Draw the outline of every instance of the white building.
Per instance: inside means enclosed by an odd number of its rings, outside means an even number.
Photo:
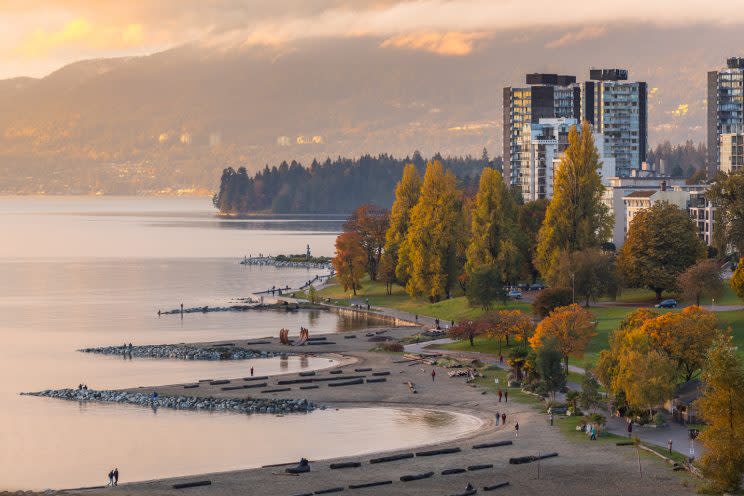
[[[575,126],[580,130],[578,120],[571,118],[541,118],[538,123],[529,123],[524,125],[518,139],[518,148],[526,152],[520,161],[516,183],[520,186],[522,195],[525,201],[533,201],[539,199],[551,199],[554,191],[554,175],[559,166],[564,152],[568,145],[568,137],[571,127]],[[605,157],[604,138],[602,134],[592,133],[602,166],[600,173],[604,185],[609,185],[609,179],[615,176],[615,158]]]
[[[655,204],[661,202],[667,202],[676,206],[683,210],[687,210],[690,194],[689,192],[680,190],[670,190],[666,189],[666,184],[662,182],[662,189],[658,190],[643,190],[635,191],[625,196],[623,200],[625,204],[626,215],[625,218],[625,234],[627,235],[632,220],[639,211],[649,208]]]
[[[738,133],[725,133],[720,135],[719,140],[719,166],[720,170],[729,173],[741,170],[744,165],[744,134]]]

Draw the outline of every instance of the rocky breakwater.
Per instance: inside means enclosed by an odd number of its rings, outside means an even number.
[[[79,349],[80,352],[110,355],[118,355],[130,357],[179,359],[190,360],[240,360],[276,357],[287,353],[281,353],[253,350],[230,345],[206,347],[200,347],[181,345],[146,345],[142,346],[111,346]]]
[[[259,413],[264,414],[279,414],[311,412],[318,407],[306,399],[224,399],[184,396],[155,396],[150,394],[115,390],[69,389],[58,390],[46,390],[37,392],[21,393],[22,395],[79,401],[88,401],[130,404],[148,407],[159,407],[183,410],[194,410],[219,411],[249,414]]]

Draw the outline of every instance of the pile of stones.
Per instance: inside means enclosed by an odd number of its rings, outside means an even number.
[[[249,414],[259,413],[276,414],[282,414],[313,411],[318,407],[306,399],[226,399],[180,396],[154,396],[148,393],[130,392],[114,390],[70,389],[59,389],[20,394],[31,396],[62,399],[66,400],[107,402],[123,404],[131,404],[149,407],[159,407],[183,410],[196,410],[219,411]]]
[[[143,346],[113,346],[81,349],[80,352],[102,354],[149,358],[164,358],[194,360],[239,360],[275,357],[286,353],[259,351],[242,348],[224,346],[200,347],[181,345],[147,345]]]

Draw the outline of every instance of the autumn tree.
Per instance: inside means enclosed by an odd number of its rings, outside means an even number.
[[[474,341],[475,337],[483,333],[483,327],[480,322],[471,320],[469,321],[463,321],[452,327],[448,331],[448,335],[451,339],[460,340],[469,339],[470,346],[474,346]]]
[[[393,285],[396,281],[396,275],[393,257],[389,252],[384,252],[378,268],[378,279],[385,284],[386,292],[387,295],[391,295]]]
[[[479,318],[480,322],[485,334],[490,338],[499,340],[499,352],[501,355],[501,349],[502,339],[509,346],[509,337],[514,336],[521,342],[526,344],[529,338],[534,332],[535,326],[532,320],[520,310],[501,310],[485,314]]]
[[[592,313],[575,304],[556,308],[551,314],[539,323],[534,334],[529,340],[531,347],[535,350],[539,349],[545,340],[552,337],[556,340],[556,344],[564,359],[566,372],[568,372],[568,363],[569,357],[580,358],[583,354],[590,340],[596,335],[595,326]]]
[[[714,259],[706,259],[700,261],[688,268],[678,276],[678,286],[686,300],[694,301],[696,305],[700,305],[702,297],[710,298],[717,297],[723,292],[723,282],[719,265]]]
[[[525,242],[525,251],[524,256],[526,260],[528,272],[533,283],[538,279],[539,271],[535,264],[538,242],[538,234],[544,220],[549,201],[546,199],[540,199],[528,202],[519,206],[518,223],[520,233],[524,236]]]
[[[574,302],[571,288],[558,288],[547,288],[540,291],[534,299],[532,303],[533,313],[540,318],[546,318],[555,308],[570,305]]]
[[[466,252],[467,261],[464,267],[469,276],[482,267],[497,267],[501,284],[515,282],[519,275],[522,264],[522,255],[515,243],[517,236],[517,207],[500,172],[490,168],[484,168],[481,174],[478,191],[474,200],[471,215],[472,219],[471,236]]]
[[[744,171],[740,170],[730,173],[720,172],[716,180],[705,195],[716,207],[716,217],[714,238],[720,252],[725,253],[729,245],[734,247],[739,254],[744,254]]]
[[[702,376],[704,387],[702,396],[695,404],[707,425],[699,437],[705,449],[700,461],[703,473],[716,492],[738,493],[744,471],[744,394],[744,367],[730,337],[721,337],[715,341],[708,353],[705,367]]]
[[[649,208],[639,211],[631,221],[625,243],[620,251],[617,262],[624,281],[630,287],[647,287],[656,293],[657,300],[661,299],[663,291],[677,288],[677,277],[706,255],[705,244],[698,238],[696,226],[685,211],[667,202],[657,202]]]
[[[731,287],[740,299],[744,299],[744,257],[740,258],[736,269],[733,274],[730,284]]]
[[[361,279],[363,278],[367,261],[367,254],[362,246],[361,236],[355,232],[344,232],[337,237],[335,245],[336,251],[335,256],[332,261],[336,273],[345,290],[351,289],[356,296],[357,290],[361,288]]]
[[[686,382],[691,380],[702,368],[707,350],[716,338],[723,334],[715,314],[698,306],[685,307],[681,312],[672,312],[663,314],[651,319],[646,320],[640,325],[640,330],[650,338],[652,346],[675,363],[677,369]]]
[[[385,241],[385,252],[390,258],[390,263],[394,269],[398,281],[406,283],[409,265],[407,260],[399,260],[399,250],[406,237],[410,223],[411,211],[418,201],[421,193],[421,179],[414,164],[409,163],[404,168],[402,177],[395,188],[395,200],[390,211],[390,222]]]
[[[360,244],[366,255],[366,259],[365,268],[371,280],[375,281],[377,278],[378,269],[385,245],[386,239],[386,234],[389,224],[389,214],[386,209],[368,204],[359,207],[354,211],[344,225],[344,230],[348,232],[356,232],[359,236]]]
[[[432,301],[439,301],[443,296],[448,298],[461,270],[460,262],[465,242],[461,194],[457,188],[455,177],[449,172],[445,172],[440,162],[435,161],[428,164],[424,179],[420,198],[411,211],[410,223],[405,240],[400,248],[399,257],[408,263],[406,291],[413,296],[426,295]]]
[[[585,122],[582,126],[581,133],[573,126],[570,131],[568,139],[569,143],[554,174],[554,192],[553,197],[546,211],[545,218],[538,237],[539,241],[536,251],[536,265],[543,277],[549,279],[562,251],[572,252],[598,246],[610,237],[612,225],[612,217],[602,199],[604,188],[598,171],[601,166],[589,124]]]

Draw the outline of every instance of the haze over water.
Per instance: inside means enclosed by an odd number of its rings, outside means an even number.
[[[78,353],[78,348],[131,342],[135,344],[173,343],[276,335],[281,326],[298,333],[299,326],[309,327],[312,333],[354,330],[366,324],[324,312],[275,313],[263,312],[195,314],[157,317],[157,309],[223,304],[275,285],[297,286],[315,276],[316,271],[239,266],[238,260],[248,254],[303,253],[308,243],[315,255],[331,255],[342,217],[294,217],[261,216],[247,220],[217,220],[207,199],[81,198],[0,198],[0,222],[4,233],[0,249],[0,445],[0,489],[61,488],[105,483],[106,472],[117,465],[125,481],[244,468],[297,459],[301,456],[317,458],[387,449],[455,436],[478,426],[478,421],[470,417],[405,409],[318,411],[307,415],[255,416],[147,409],[131,406],[72,402],[19,396],[18,392],[77,386],[81,381],[93,388],[115,388],[186,382],[206,378],[246,376],[252,364],[261,375],[333,365],[324,358],[222,362],[135,359],[131,360]]]

